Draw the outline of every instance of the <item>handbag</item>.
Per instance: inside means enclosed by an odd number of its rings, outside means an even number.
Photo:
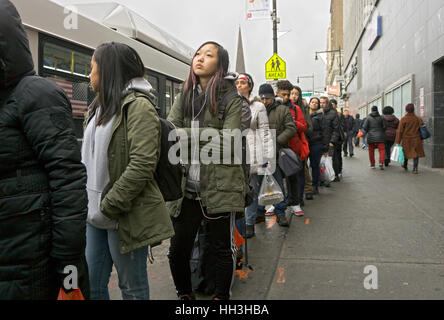
[[[360,138],[364,136],[364,132],[361,130],[360,129],[356,137],[359,139]]]
[[[287,177],[289,177],[299,173],[304,167],[303,163],[300,159],[299,157],[292,149],[288,148],[284,148],[280,150],[279,155],[279,166]]]
[[[423,140],[429,139],[431,136],[431,135],[427,127],[425,126],[427,125],[423,125],[421,126],[420,127],[420,131],[419,129],[421,138]]]

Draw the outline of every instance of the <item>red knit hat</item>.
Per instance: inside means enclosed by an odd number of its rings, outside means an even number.
[[[414,104],[410,103],[411,104],[407,104],[406,107],[406,112],[410,113],[414,113],[415,109]]]

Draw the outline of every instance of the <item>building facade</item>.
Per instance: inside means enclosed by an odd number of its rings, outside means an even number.
[[[331,19],[330,26],[328,32],[327,47],[327,51],[341,50],[344,48],[343,37],[343,0],[331,0],[331,4],[330,11]],[[336,85],[336,77],[340,75],[342,71],[343,65],[343,57],[342,53],[338,52],[331,52],[327,54],[327,70],[326,85],[331,86]]]
[[[345,76],[344,97],[353,113],[360,113],[362,119],[368,114],[373,105],[379,106],[380,113],[385,106],[393,106],[397,117],[402,117],[405,113],[405,106],[409,103],[415,103],[415,114],[422,117],[432,134],[432,138],[423,142],[426,153],[426,165],[436,168],[444,168],[444,0],[414,0],[402,1],[380,0],[343,0]]]

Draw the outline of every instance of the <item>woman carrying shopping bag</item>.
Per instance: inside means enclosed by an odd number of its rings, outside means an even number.
[[[425,156],[423,145],[423,140],[421,140],[420,127],[424,125],[423,120],[414,113],[415,109],[414,104],[408,104],[405,109],[407,113],[401,120],[397,131],[396,138],[396,144],[401,144],[403,149],[405,158],[404,163],[402,167],[408,172],[408,160],[413,158],[414,162],[413,169],[413,174],[418,174],[419,158],[424,158]]]

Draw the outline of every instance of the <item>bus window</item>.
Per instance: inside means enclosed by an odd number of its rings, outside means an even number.
[[[43,69],[46,71],[53,71],[83,77],[88,77],[91,70],[91,66],[90,63],[91,59],[91,55],[89,55],[79,52],[68,47],[64,47],[54,44],[50,42],[46,41],[43,46]]]
[[[175,100],[180,92],[181,92],[181,84],[176,82],[174,82],[173,85],[173,105],[175,101]]]
[[[173,85],[172,81],[168,80],[166,80],[165,95],[165,112],[167,117],[171,109],[173,101]]]

